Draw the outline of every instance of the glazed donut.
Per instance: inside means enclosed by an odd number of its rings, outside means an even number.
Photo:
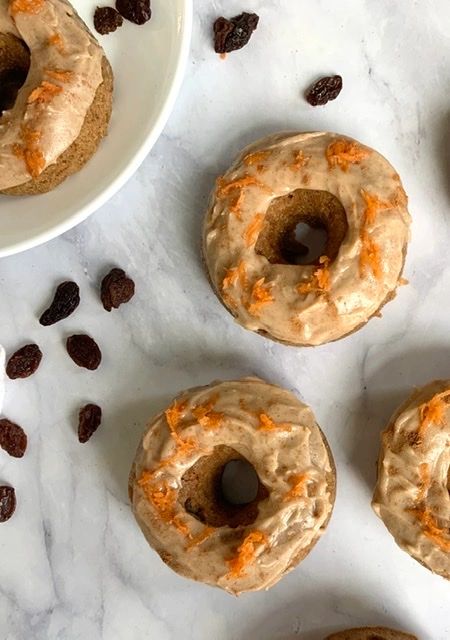
[[[444,381],[435,381],[416,391],[397,411],[383,435],[378,465],[378,477],[373,499],[373,509],[383,521],[399,546],[430,570],[450,580],[450,380]]]
[[[151,421],[137,452],[130,476],[130,496],[135,516],[148,542],[171,568],[183,576],[219,587],[233,594],[270,588],[307,555],[324,531],[331,515],[335,497],[335,467],[329,447],[310,409],[289,392],[256,378],[246,378],[238,381],[220,382],[186,391],[177,397],[169,408]],[[245,461],[252,465],[257,477],[254,499],[241,504],[227,500],[221,483],[228,462]]]
[[[31,195],[51,190],[67,177],[79,170],[94,153],[106,133],[111,113],[112,93],[112,71],[102,49],[70,4],[64,0],[0,0],[0,192],[9,195]]]
[[[299,346],[318,345],[338,339],[355,331],[380,312],[383,305],[393,297],[402,273],[409,236],[410,219],[407,208],[407,198],[398,175],[386,159],[375,151],[349,138],[331,133],[286,133],[265,138],[245,150],[225,175],[219,179],[212,195],[204,226],[203,247],[204,259],[214,291],[241,326],[278,341]],[[297,264],[307,249],[294,238],[298,223],[327,230],[327,240],[323,255],[313,264]]]
[[[383,627],[364,627],[362,628],[356,628],[343,631],[327,636],[326,640],[418,640],[416,637],[410,634],[395,630],[390,629]]]

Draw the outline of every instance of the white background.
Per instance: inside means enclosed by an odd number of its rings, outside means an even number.
[[[9,640],[137,640],[145,637],[157,640],[318,640],[340,627],[384,623],[414,632],[423,640],[449,640],[450,585],[402,553],[370,508],[380,430],[413,385],[450,375],[449,154],[450,112],[449,94],[449,0],[392,1],[386,0],[316,0],[226,1],[196,0],[192,51],[182,92],[165,132],[135,177],[97,214],[75,230],[41,248],[0,261],[0,340],[10,352],[27,341],[37,341],[45,354],[39,372],[27,381],[8,382],[4,414],[23,425],[29,435],[29,449],[24,460],[13,460],[0,451],[0,480],[16,486],[19,507],[13,519],[0,527],[0,636]],[[403,177],[414,222],[405,275],[411,282],[376,320],[348,340],[304,351],[275,345],[234,325],[211,293],[200,260],[200,230],[209,189],[242,146],[257,137],[280,129],[333,130],[352,135],[386,155]],[[334,515],[324,537],[310,556],[272,590],[235,599],[220,591],[184,580],[169,570],[147,546],[130,513],[126,492],[127,472],[146,419],[162,407],[182,388],[252,372],[296,391],[312,407],[331,444],[338,466],[338,496]],[[211,23],[219,14],[233,15],[245,8],[261,14],[260,26],[248,47],[222,61],[211,48]],[[112,264],[122,266],[136,279],[137,293],[132,303],[108,315],[98,302],[98,280]],[[70,277],[79,283],[83,302],[75,315],[53,328],[41,328],[37,320],[57,282]],[[97,373],[76,368],[64,352],[66,336],[84,330],[99,340],[105,359]],[[302,91],[319,75],[336,72],[343,76],[345,87],[338,101],[314,110],[302,100]],[[76,439],[76,415],[80,404],[97,401],[104,409],[104,425],[88,444],[81,446]]]

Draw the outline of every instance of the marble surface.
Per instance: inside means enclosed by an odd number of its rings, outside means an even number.
[[[29,449],[24,460],[12,460],[0,451],[0,480],[16,486],[19,507],[13,519],[0,527],[0,636],[8,640],[139,640],[143,638],[201,640],[320,640],[331,630],[354,625],[385,624],[413,631],[423,640],[450,639],[450,584],[428,572],[399,549],[370,509],[379,434],[394,408],[415,384],[450,375],[449,282],[450,135],[448,0],[397,2],[365,0],[247,0],[245,8],[260,13],[260,27],[248,47],[222,61],[211,52],[210,21],[222,12],[233,15],[245,7],[236,0],[196,0],[192,52],[182,92],[166,130],[143,166],[115,198],[83,225],[46,246],[0,261],[0,340],[9,352],[27,341],[38,341],[45,355],[39,372],[31,379],[7,383],[4,413],[24,426],[29,434]],[[352,135],[382,151],[399,170],[409,195],[414,225],[405,276],[411,281],[379,318],[348,339],[320,348],[297,350],[273,344],[234,325],[213,296],[201,267],[199,245],[201,223],[209,190],[242,145],[265,133],[288,128],[303,130],[330,129]],[[330,441],[338,467],[338,495],[335,513],[325,537],[301,565],[269,592],[235,597],[185,580],[170,571],[147,546],[130,513],[126,491],[128,469],[146,420],[183,387],[252,372],[294,390],[313,408]],[[137,294],[132,304],[106,315],[98,302],[97,285],[100,276],[112,264],[122,265],[136,280]],[[56,283],[69,277],[80,283],[83,302],[76,314],[54,328],[42,328],[36,321]],[[71,333],[86,330],[99,340],[105,356],[101,369],[92,373],[76,368],[64,353],[64,338]],[[315,110],[303,102],[302,91],[318,74],[340,72],[346,88],[336,102]],[[77,407],[89,400],[104,406],[104,425],[88,444],[80,446],[75,435]]]

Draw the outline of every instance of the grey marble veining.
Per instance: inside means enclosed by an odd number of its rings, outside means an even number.
[[[416,632],[422,640],[448,640],[450,585],[429,573],[398,549],[370,508],[380,430],[411,386],[450,375],[450,302],[449,223],[450,199],[449,0],[427,0],[393,3],[388,0],[278,0],[218,1],[196,0],[192,52],[180,98],[164,133],[136,175],[104,208],[75,230],[40,248],[0,261],[0,340],[9,352],[26,341],[38,341],[45,355],[38,374],[27,380],[7,383],[4,413],[24,426],[29,435],[29,449],[24,460],[12,460],[0,451],[0,479],[16,486],[19,507],[13,520],[0,527],[0,636],[8,640],[178,640],[320,640],[334,628],[366,624],[388,624]],[[415,225],[405,274],[410,282],[377,320],[347,340],[319,348],[299,350],[272,344],[235,326],[214,297],[205,278],[200,259],[200,226],[210,188],[243,144],[278,129],[333,130],[352,135],[384,153],[403,176]],[[251,372],[295,390],[313,408],[330,441],[338,467],[338,495],[335,513],[324,539],[301,565],[271,591],[236,598],[175,576],[148,548],[129,511],[126,490],[128,469],[145,422],[181,388]],[[260,27],[248,47],[222,61],[211,50],[211,22],[219,13],[234,15],[244,8],[261,14]],[[136,279],[137,295],[130,305],[108,315],[100,306],[96,290],[99,278],[113,263],[122,266]],[[83,302],[76,314],[53,328],[41,328],[37,321],[54,284],[69,277],[80,283]],[[97,373],[77,369],[65,355],[64,339],[73,332],[86,330],[100,341],[105,358]],[[324,108],[312,109],[302,100],[302,92],[314,78],[330,71],[343,74],[345,88],[339,99]],[[87,445],[78,444],[75,431],[77,408],[88,400],[104,406],[104,425]]]

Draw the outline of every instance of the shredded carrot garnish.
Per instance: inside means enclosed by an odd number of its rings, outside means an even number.
[[[309,478],[307,474],[303,473],[304,474],[295,474],[289,477],[288,481],[292,488],[283,496],[283,501],[287,502],[303,496],[304,492],[305,486]]]
[[[246,229],[244,235],[244,239],[247,247],[254,245],[262,228],[264,219],[264,215],[260,213],[254,215],[254,217],[252,221]]]
[[[371,238],[366,230],[364,229],[361,234],[361,238],[362,244],[360,256],[360,272],[361,277],[367,269],[371,269],[372,273],[374,274],[375,278],[379,279],[382,277],[381,256],[380,248]]]
[[[412,509],[411,511],[417,517],[421,524],[424,535],[440,547],[444,552],[450,552],[450,539],[448,536],[444,536],[444,530],[438,526],[437,521],[431,513],[429,509]],[[450,534],[450,529],[447,527],[447,533]]]
[[[330,261],[327,256],[320,256],[319,262],[321,266],[316,270],[315,270],[311,279],[307,282],[301,283],[297,286],[297,291],[303,295],[314,291],[320,293],[329,291],[330,287],[330,276],[329,267]]]
[[[175,515],[171,521],[171,524],[184,536],[188,538],[192,537],[191,536],[189,528],[187,524],[183,522],[180,515]]]
[[[234,194],[234,198],[229,206],[230,213],[236,216],[238,220],[242,219],[241,209],[244,198],[244,190],[246,187],[257,186],[262,189],[271,193],[273,191],[270,189],[255,177],[248,175],[244,175],[243,177],[232,180],[228,182],[221,176],[217,181],[217,195],[219,198],[226,197],[231,194]]]
[[[268,542],[267,536],[263,533],[259,531],[253,531],[245,537],[245,539],[237,549],[237,555],[233,558],[226,561],[230,569],[227,575],[228,578],[238,578],[245,574],[245,571],[248,565],[253,562],[256,556],[256,550],[257,546],[263,545],[265,546]]]
[[[244,157],[243,162],[245,165],[250,166],[258,165],[268,159],[272,153],[270,150],[262,150],[264,151],[259,151],[251,153]]]
[[[272,283],[265,284],[265,279],[264,277],[255,282],[251,294],[251,302],[248,308],[249,313],[253,315],[257,315],[260,311],[262,306],[272,303],[275,300],[271,292]]]
[[[253,176],[248,176],[248,175],[241,178],[238,178],[227,183],[222,177],[218,181],[218,191],[217,195],[221,198],[227,195],[231,192],[235,190],[244,188],[250,186],[262,186],[259,180]]]
[[[40,12],[43,7],[45,3],[45,0],[13,0],[10,4],[10,15],[14,16],[19,13],[26,13],[35,15]]]
[[[194,548],[201,545],[205,541],[215,532],[215,528],[210,526],[206,526],[201,533],[191,539],[186,548],[188,552]]]
[[[177,435],[176,446],[174,453],[167,457],[161,460],[159,464],[159,468],[163,468],[171,465],[183,459],[199,449],[199,445],[196,439],[192,437],[184,439]]]
[[[200,425],[206,429],[213,429],[217,428],[221,425],[223,418],[223,413],[213,411],[214,403],[210,402],[204,405],[199,405],[192,410],[192,413]]]
[[[17,144],[13,145],[13,153],[18,157],[23,159],[26,165],[29,174],[34,178],[38,177],[42,172],[45,167],[45,159],[40,149],[41,132],[23,125],[21,133],[23,144],[19,145]]]
[[[157,512],[161,520],[172,525],[185,537],[190,537],[190,532],[187,524],[182,521],[181,516],[175,514],[177,494],[177,490],[165,482],[160,487],[155,487],[153,480],[153,473],[144,471],[138,481],[138,485],[142,487],[148,500]]]
[[[177,492],[174,488],[169,486],[167,482],[160,487],[156,488],[153,482],[153,473],[146,471],[144,471],[138,481],[138,485],[144,489],[146,497],[153,506],[160,516],[163,521],[169,521],[173,518]]]
[[[364,226],[372,225],[375,221],[378,212],[383,210],[392,209],[394,205],[390,202],[381,200],[379,197],[366,191],[362,188],[361,193],[362,197],[365,203],[364,219],[363,222]]]
[[[238,266],[230,269],[228,269],[222,282],[222,287],[224,290],[232,287],[239,282],[242,287],[246,287],[247,281],[246,271],[246,267],[244,261],[241,261]]]
[[[271,417],[264,413],[260,413],[258,417],[259,417],[259,430],[264,431],[273,431],[277,430],[292,431],[292,425],[285,423],[275,423]]]
[[[56,33],[54,33],[49,37],[47,41],[49,46],[55,46],[61,52],[65,51],[64,50],[64,43],[63,39],[60,34]]]
[[[27,102],[30,104],[35,102],[42,103],[46,103],[51,101],[55,96],[59,94],[64,90],[59,86],[44,80],[41,85],[34,89],[30,94]]]
[[[360,191],[365,204],[365,208],[363,216],[363,220],[361,230],[361,240],[362,244],[360,258],[360,272],[361,278],[367,269],[371,269],[372,272],[377,279],[382,277],[380,248],[370,237],[368,227],[374,224],[377,215],[381,210],[392,209],[394,205],[390,202],[381,200],[379,197],[364,190]]]
[[[234,214],[238,220],[242,220],[242,214],[241,209],[243,202],[244,196],[244,192],[241,190],[239,190],[235,198],[231,204],[229,206],[230,213]]]
[[[265,191],[269,193],[273,193],[272,190],[254,176],[244,175],[243,177],[235,179],[229,182],[220,177],[217,182],[217,194],[219,198],[226,196],[230,193],[236,190],[241,190],[247,187],[256,186]]]
[[[293,162],[289,165],[292,170],[300,170],[308,164],[311,158],[310,156],[305,156],[303,151],[301,150],[297,152],[294,152],[294,158]]]
[[[51,78],[57,80],[61,82],[67,82],[71,80],[73,76],[73,72],[68,70],[64,70],[54,69],[56,70],[49,69],[45,69],[45,74]]]
[[[429,465],[426,463],[421,463],[419,466],[419,471],[420,483],[419,487],[418,498],[417,497],[418,502],[422,502],[425,497],[431,481]]]
[[[169,427],[171,434],[177,442],[179,437],[176,432],[179,425],[183,416],[183,413],[185,409],[185,403],[175,400],[171,406],[165,411],[165,415],[167,423]]]
[[[173,454],[161,460],[160,467],[168,466],[182,459],[198,449],[198,443],[196,439],[192,437],[187,438],[183,438],[176,432],[179,427],[186,407],[185,403],[175,400],[171,406],[165,411],[165,415],[168,427],[171,435],[176,444],[176,448]]]
[[[450,391],[444,391],[444,392],[437,394],[429,401],[423,404],[419,408],[420,424],[418,432],[419,438],[420,440],[428,428],[433,424],[439,426],[443,426],[446,421],[445,411],[448,409],[448,405],[444,400],[450,395]]]
[[[173,517],[173,513],[176,496],[176,490],[170,486],[166,486],[161,489],[149,489],[146,493],[148,498],[160,515],[163,520],[170,521]]]
[[[330,169],[337,166],[343,171],[346,172],[351,164],[359,164],[370,154],[370,150],[353,141],[342,139],[334,142],[329,145],[326,151],[326,155]]]

